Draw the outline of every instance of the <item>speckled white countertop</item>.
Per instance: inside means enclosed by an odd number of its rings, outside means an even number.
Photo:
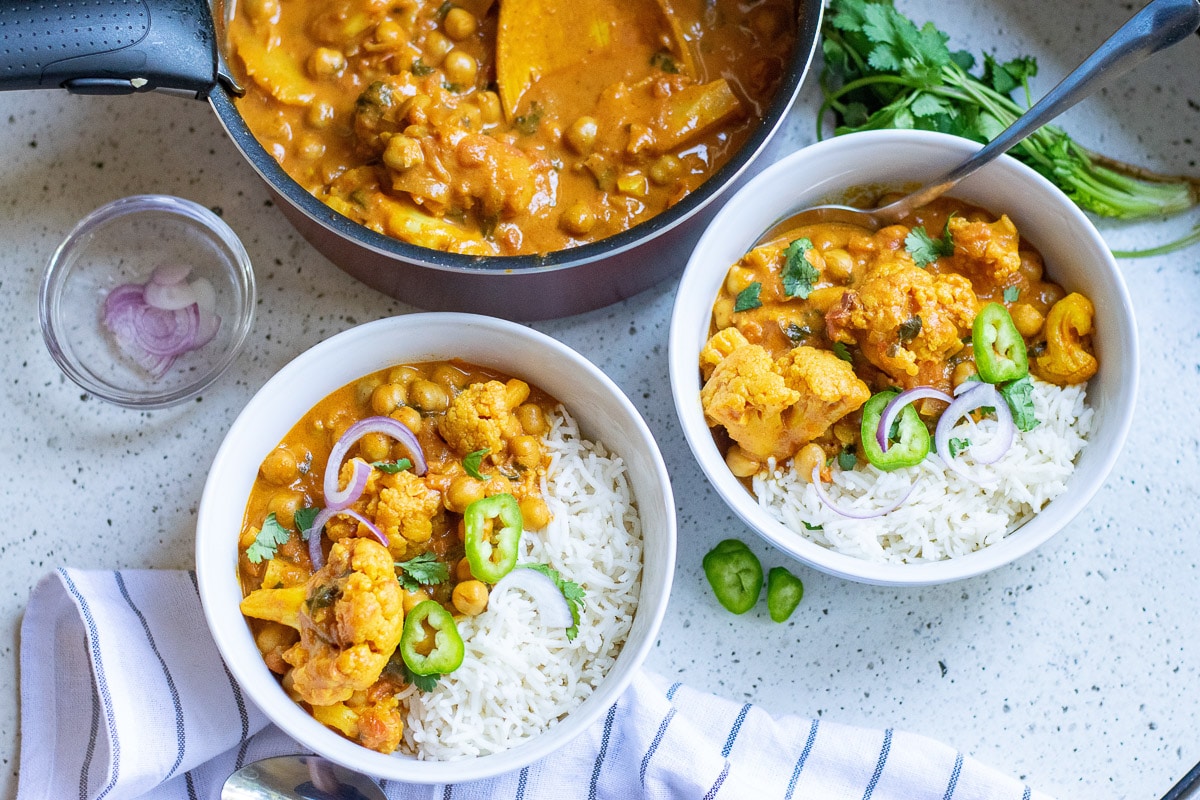
[[[700,572],[700,557],[722,537],[745,537],[769,567],[786,560],[751,535],[709,490],[679,431],[666,379],[666,338],[674,285],[669,281],[617,306],[537,326],[591,357],[629,394],[654,431],[670,468],[679,505],[679,558],[672,601],[649,667],[691,685],[787,712],[876,727],[897,727],[939,738],[1059,798],[1158,798],[1200,758],[1200,538],[1195,520],[1200,514],[1200,253],[1199,247],[1169,256],[1122,263],[1139,320],[1143,364],[1136,426],[1105,488],[1075,523],[1032,555],[986,576],[952,585],[904,591],[856,585],[791,564],[806,583],[805,601],[788,624],[773,625],[762,611],[736,618],[716,606]],[[6,518],[0,543],[0,797],[15,797],[19,746],[18,628],[29,590],[42,575],[60,564],[85,568],[190,568],[194,517],[209,462],[239,409],[271,374],[304,349],[353,324],[413,310],[351,280],[295,235],[205,104],[168,97],[89,98],[38,92],[0,94],[0,468]],[[171,193],[217,209],[242,237],[255,265],[261,299],[249,346],[227,375],[196,401],[165,411],[138,413],[103,404],[63,378],[43,346],[36,315],[37,285],[52,249],[79,218],[105,201],[144,192]],[[1200,38],[1193,38],[1147,63],[1071,113],[1064,122],[1086,145],[1163,170],[1200,174],[1195,136],[1200,124]],[[1118,0],[1005,0],[948,5],[929,0],[899,0],[899,7],[921,22],[935,14],[958,46],[1039,57],[1042,72],[1034,87],[1042,92],[1141,4]],[[1100,225],[1112,245],[1126,248],[1166,241],[1195,222],[1195,215],[1154,225]],[[811,79],[768,160],[814,140],[815,80]]]

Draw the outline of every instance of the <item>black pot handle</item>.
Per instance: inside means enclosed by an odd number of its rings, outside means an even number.
[[[215,86],[218,78],[218,62],[212,13],[206,0],[0,0],[0,90],[63,88],[78,94],[125,94],[160,89],[184,92],[204,99]]]

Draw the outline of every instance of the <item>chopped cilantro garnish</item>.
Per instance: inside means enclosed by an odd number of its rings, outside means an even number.
[[[287,542],[291,533],[278,522],[274,512],[268,514],[254,541],[246,550],[247,559],[252,563],[256,564],[274,557],[278,546]]]
[[[445,0],[439,7],[436,12],[436,18],[440,21],[444,19],[448,13],[455,5],[450,0]]]
[[[384,672],[424,692],[432,691],[436,686],[441,676],[440,674],[420,675],[414,674],[404,661],[398,649],[384,667]]]
[[[804,300],[808,297],[820,276],[818,270],[807,260],[807,253],[814,248],[812,241],[806,238],[798,238],[790,243],[784,251],[785,263],[781,275],[784,292],[787,297],[798,297]]]
[[[806,521],[802,521],[803,525],[807,530],[816,531],[822,531],[824,526],[820,525],[812,525]]]
[[[761,307],[760,295],[762,286],[760,282],[755,281],[744,289],[737,295],[734,308],[735,312],[741,312]]]
[[[528,113],[524,115],[519,115],[514,118],[514,125],[520,133],[527,135],[531,135],[537,131],[544,112],[539,103],[532,102]]]
[[[784,328],[783,331],[793,346],[798,346],[804,343],[812,335],[812,331],[810,327],[806,325],[802,326],[790,321]]]
[[[837,357],[848,362],[852,362],[853,358],[847,345],[842,342],[834,342],[832,346],[832,350]]]
[[[419,57],[413,61],[411,68],[412,74],[418,77],[423,77],[432,74],[435,70],[435,68],[425,64]]]
[[[1020,431],[1030,431],[1040,423],[1036,416],[1032,396],[1032,383],[1030,378],[1027,376],[1000,386],[1000,392],[1007,402],[1012,412],[1014,421]]]
[[[856,466],[857,458],[854,445],[849,445],[838,454],[837,459],[838,466],[843,470],[852,470]]]
[[[320,510],[318,507],[306,507],[297,510],[294,515],[294,522],[297,530],[304,541],[308,540],[314,521]]]
[[[912,257],[917,266],[924,268],[941,257],[953,255],[954,249],[953,241],[949,228],[949,219],[942,237],[935,239],[928,234],[924,226],[919,226],[913,229],[905,239],[905,247]]]
[[[1013,286],[1005,289],[1003,293],[1003,300],[1008,303],[1016,302],[1020,295],[1020,288]]]
[[[568,640],[573,640],[578,633],[578,626],[580,618],[580,613],[586,593],[581,586],[574,582],[563,578],[556,570],[546,564],[526,563],[518,566],[540,572],[553,580],[565,599],[571,612],[574,624],[565,630]]]
[[[959,453],[965,451],[971,444],[969,439],[953,437],[949,440],[948,447],[951,458],[957,457]]]
[[[915,315],[902,322],[898,329],[898,335],[901,342],[906,342],[910,341],[920,334],[922,327],[922,321],[920,316]]]
[[[463,465],[464,469],[471,477],[482,480],[485,476],[481,473],[480,469],[483,457],[490,451],[486,448],[467,453],[463,460]]]
[[[418,555],[407,561],[393,563],[397,572],[397,577],[403,588],[409,591],[417,591],[423,586],[431,586],[440,584],[449,580],[449,565],[437,559],[436,555],[430,552],[426,552]]]
[[[672,74],[678,74],[680,70],[674,59],[669,53],[662,51],[658,51],[651,56],[650,60],[650,64],[658,68],[664,72]]]
[[[412,463],[407,457],[390,461],[380,461],[372,462],[371,466],[388,474],[395,474],[412,468]]]

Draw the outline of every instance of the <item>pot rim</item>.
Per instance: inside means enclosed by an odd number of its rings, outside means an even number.
[[[296,182],[256,139],[237,109],[230,88],[221,80],[207,97],[223,127],[243,156],[269,186],[308,217],[341,237],[387,257],[441,271],[471,273],[542,273],[599,261],[629,250],[680,225],[718,197],[723,190],[735,182],[766,146],[795,102],[815,52],[824,11],[823,0],[795,0],[797,20],[796,43],[777,90],[763,116],[763,121],[726,163],[676,205],[620,233],[587,244],[542,255],[481,256],[452,253],[415,245],[377,232],[334,211]],[[224,31],[219,0],[213,2],[218,58],[222,60],[222,73],[229,74],[224,68]]]

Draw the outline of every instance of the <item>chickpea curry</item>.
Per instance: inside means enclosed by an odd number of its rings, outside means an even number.
[[[1094,310],[1086,296],[1068,292],[1045,276],[1042,257],[1018,232],[1011,219],[945,197],[917,210],[911,218],[874,232],[844,223],[813,224],[790,229],[784,224],[730,268],[713,308],[711,336],[700,356],[703,407],[733,473],[746,480],[774,462],[789,461],[800,477],[828,480],[832,463],[853,465],[861,456],[885,472],[919,463],[930,451],[930,429],[940,425],[947,410],[1009,418],[1020,431],[1036,426],[1030,399],[1031,378],[1061,386],[1086,382],[1098,369],[1091,340]],[[953,468],[953,456],[940,448],[938,454]]]
[[[322,723],[366,747],[387,753],[401,746],[404,704],[398,696],[408,687],[453,671],[462,663],[464,647],[454,618],[478,615],[487,608],[490,588],[515,566],[521,531],[545,528],[551,514],[540,487],[550,460],[543,443],[557,401],[526,383],[459,361],[403,365],[369,375],[332,393],[307,413],[263,460],[248,501],[239,543],[239,572],[245,596],[241,605],[267,666],[280,677],[284,690]]]
[[[794,10],[789,0],[682,2],[659,0],[344,0],[332,3],[297,0],[239,0],[226,27],[234,68],[249,90],[237,107],[258,140],[298,183],[337,212],[380,233],[420,246],[472,255],[544,254],[608,237],[655,216],[690,194],[746,141],[774,95],[795,42]]]

